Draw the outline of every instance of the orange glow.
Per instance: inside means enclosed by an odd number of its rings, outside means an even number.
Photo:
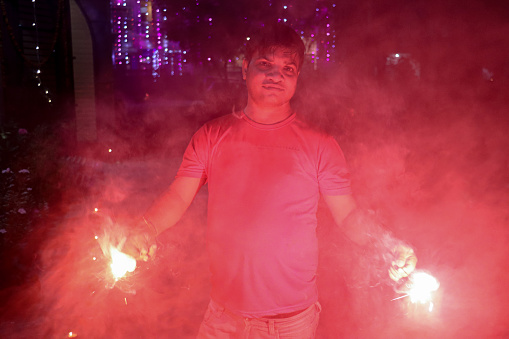
[[[114,247],[110,245],[110,252],[112,261],[110,265],[112,273],[116,280],[122,278],[128,272],[133,272],[136,267],[136,260],[132,257],[126,254],[121,252]]]
[[[77,334],[72,332],[71,330],[68,334],[68,337],[71,338],[77,337]]]

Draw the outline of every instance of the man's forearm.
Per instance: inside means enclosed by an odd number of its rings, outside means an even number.
[[[375,212],[358,207],[354,198],[350,195],[341,195],[339,196],[323,196],[328,206],[336,225],[340,227],[343,232],[350,240],[359,245],[364,246],[368,244],[374,236],[376,238],[382,235],[380,224],[377,220]]]
[[[199,189],[204,183],[205,179],[191,178],[177,178],[170,186],[151,206],[144,215],[145,222],[149,223],[155,230],[157,235],[176,224],[181,218],[191,203]]]
[[[188,205],[176,194],[169,189],[155,201],[143,216],[146,222],[153,226],[157,235],[176,224],[187,210]]]
[[[355,243],[361,246],[365,246],[371,241],[372,237],[377,235],[381,229],[379,224],[375,220],[374,212],[368,210],[364,210],[356,206],[339,225],[347,237]]]

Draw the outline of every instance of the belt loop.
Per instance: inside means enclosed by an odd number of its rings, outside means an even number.
[[[275,321],[273,320],[269,320],[268,322],[268,326],[269,334],[271,335],[275,334]]]
[[[225,312],[225,307],[224,307],[221,305],[212,300],[211,299],[212,306],[213,304],[213,309],[216,311],[218,316],[222,316]]]
[[[320,312],[321,314],[322,308],[322,307],[319,301],[318,300],[315,304],[316,308],[319,314]]]
[[[250,335],[251,327],[252,326],[251,322],[249,318],[244,318],[245,327],[244,329],[243,338],[248,339]]]

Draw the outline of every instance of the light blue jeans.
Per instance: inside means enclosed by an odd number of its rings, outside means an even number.
[[[237,315],[221,306],[211,300],[198,333],[197,339],[313,339],[318,325],[321,306],[318,302],[314,304],[299,314],[286,318],[248,318]]]

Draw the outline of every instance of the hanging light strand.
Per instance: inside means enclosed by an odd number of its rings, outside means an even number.
[[[13,27],[11,25],[8,19],[8,16],[4,0],[0,0],[0,6],[4,20],[8,33],[15,48],[18,53],[19,53],[26,63],[35,68],[39,69],[48,61],[52,54],[52,52],[47,55],[43,60],[39,60],[35,62],[27,56],[26,56],[18,42],[15,36]],[[61,22],[64,4],[64,0],[58,0],[56,23],[55,29],[52,40],[50,44],[51,47],[47,50],[53,51],[57,41],[60,30],[60,26]],[[35,7],[35,1],[31,1],[34,3]],[[36,24],[36,31],[37,29],[37,22]],[[35,11],[34,14],[35,17]]]

